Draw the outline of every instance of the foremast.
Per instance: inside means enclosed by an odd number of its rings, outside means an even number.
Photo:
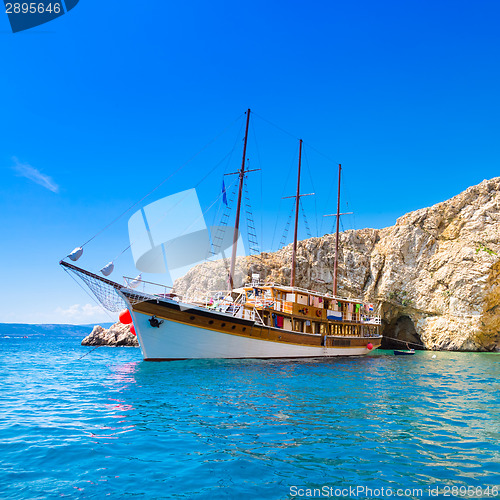
[[[229,282],[230,290],[234,290],[234,278],[235,266],[237,251],[237,244],[239,236],[239,226],[241,206],[244,177],[245,173],[246,153],[247,145],[250,114],[250,108],[247,112],[245,133],[241,168],[239,172],[239,186],[235,224],[233,238],[232,252],[229,277]]]

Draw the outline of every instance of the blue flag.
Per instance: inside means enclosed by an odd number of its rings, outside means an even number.
[[[222,199],[223,203],[227,206],[228,204],[227,199],[225,186],[224,181],[223,179],[222,186]]]

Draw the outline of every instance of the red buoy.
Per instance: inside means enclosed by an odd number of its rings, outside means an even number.
[[[119,314],[119,321],[123,324],[131,324],[132,322],[132,318],[128,309],[124,309],[126,310],[122,310]]]
[[[136,336],[136,333],[134,325],[132,324],[130,328],[130,332],[135,336]]]
[[[366,346],[368,350],[372,350],[373,349],[373,345],[372,343],[368,343],[367,346]]]

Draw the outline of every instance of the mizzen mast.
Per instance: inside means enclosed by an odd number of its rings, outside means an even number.
[[[341,176],[341,164],[339,164],[338,177],[338,194],[337,205],[336,228],[335,253],[334,267],[333,286],[333,295],[337,297],[337,285],[338,263],[339,234],[340,212],[340,198]]]
[[[338,189],[337,210],[337,214],[331,214],[325,215],[326,217],[331,216],[336,216],[336,229],[335,252],[334,264],[333,283],[333,295],[336,296],[337,295],[338,275],[338,260],[339,238],[339,233],[340,215],[346,215],[354,213],[351,212],[340,213],[340,200],[341,178],[341,164],[339,164],[338,177]]]

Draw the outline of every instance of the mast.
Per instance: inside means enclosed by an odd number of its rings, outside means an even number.
[[[298,174],[297,183],[296,200],[295,221],[294,236],[292,257],[291,272],[291,287],[295,287],[295,276],[297,243],[298,227],[299,206],[300,198],[300,184],[301,166],[302,140],[300,138],[299,147]]]
[[[229,278],[230,284],[230,289],[233,290],[234,286],[234,274],[237,249],[237,243],[239,235],[239,226],[242,192],[244,179],[247,143],[250,114],[250,108],[247,112],[246,126],[243,151],[242,162],[241,168],[239,174],[239,189],[237,207],[233,240],[232,253]]]
[[[339,235],[340,210],[340,198],[341,176],[341,164],[339,164],[338,179],[338,195],[337,206],[336,229],[335,252],[334,268],[333,285],[333,295],[336,296],[337,294],[337,284],[338,262]]]

